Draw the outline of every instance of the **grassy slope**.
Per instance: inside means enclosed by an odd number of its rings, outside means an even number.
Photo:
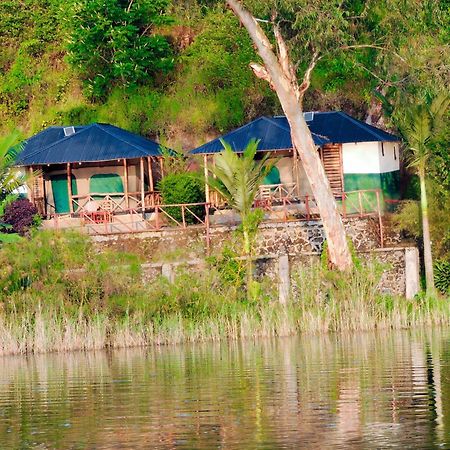
[[[95,121],[108,122],[151,137],[160,137],[163,142],[177,148],[188,149],[261,115],[281,113],[278,102],[266,83],[256,79],[248,68],[248,63],[255,58],[249,38],[231,14],[220,9],[209,8],[201,11],[192,6],[178,7],[171,11],[175,23],[159,31],[169,37],[176,54],[176,68],[172,73],[153,84],[129,89],[115,87],[104,100],[93,103],[84,96],[82,84],[66,61],[65,40],[57,10],[23,9],[20,14],[10,13],[14,26],[4,21],[3,36],[0,28],[0,67],[3,73],[0,77],[0,135],[17,126],[27,137],[50,125],[83,124]],[[329,80],[329,73],[319,73],[306,105],[315,109],[332,108],[344,108],[359,112],[366,110],[367,93],[353,81],[351,90],[344,80]]]

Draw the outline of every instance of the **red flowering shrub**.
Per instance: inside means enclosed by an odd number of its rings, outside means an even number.
[[[6,206],[3,221],[12,226],[13,231],[21,235],[25,235],[30,228],[36,223],[38,212],[35,206],[27,199],[18,199]]]

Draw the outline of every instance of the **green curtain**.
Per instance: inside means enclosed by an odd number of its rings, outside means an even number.
[[[282,184],[281,183],[280,174],[279,170],[275,165],[264,179],[262,183],[264,185]]]
[[[54,202],[55,208],[55,212],[62,214],[70,212],[69,203],[69,198],[67,178],[67,174],[61,174],[59,175],[54,175],[50,177],[52,188]],[[76,179],[73,174],[71,177],[72,191],[72,195],[78,195]],[[73,210],[77,209],[75,203],[73,203]]]

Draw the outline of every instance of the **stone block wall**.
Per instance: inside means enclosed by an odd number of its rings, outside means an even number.
[[[173,260],[177,259],[177,254],[186,258],[200,258],[206,255],[206,233],[203,227],[190,227],[186,229],[170,229],[158,231],[149,231],[131,234],[99,235],[91,237],[100,247],[110,247],[123,251],[127,251],[139,254],[148,260],[155,260],[166,257]],[[270,254],[298,254],[306,252],[320,252],[325,239],[322,223],[318,221],[293,221],[284,223],[265,223],[261,224],[256,244],[256,253],[261,255]],[[376,219],[369,217],[345,219],[344,224],[348,235],[352,240],[356,249],[362,251],[373,249],[380,247],[380,236],[378,223]],[[230,240],[236,227],[228,226],[219,226],[210,228],[210,249],[212,253],[219,252],[225,242]]]
[[[413,247],[397,247],[358,252],[358,256],[368,261],[376,261],[384,265],[384,270],[379,285],[380,292],[390,294],[401,295],[411,298],[419,291],[419,258],[417,249]],[[318,262],[320,258],[320,253],[310,253],[294,254],[266,255],[257,257],[255,263],[256,277],[269,279],[273,285],[279,285],[280,301],[285,301],[286,294],[289,290],[298,268],[311,265]],[[205,267],[205,261],[201,259],[194,259],[186,261],[149,263],[143,265],[143,281],[148,282],[160,275],[166,276],[172,282],[178,267],[182,266],[194,271],[202,271]]]

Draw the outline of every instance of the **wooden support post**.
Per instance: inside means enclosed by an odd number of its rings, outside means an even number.
[[[147,161],[149,177],[149,189],[153,194],[154,190],[154,183],[153,174],[152,161],[152,157],[147,157]]]
[[[208,158],[206,154],[204,154],[204,168],[205,186],[205,193],[206,203],[210,203],[210,197],[209,186],[207,182],[208,176],[208,165],[207,167],[208,162]]]
[[[161,178],[163,178],[164,174],[164,162],[162,156],[160,159],[159,157],[160,164]]]
[[[29,169],[29,175],[30,179],[28,189],[29,187],[29,194],[30,192],[29,198],[30,202],[34,204],[34,198],[33,179],[33,166],[30,166]]]
[[[145,179],[144,164],[144,160],[141,156],[140,161],[140,179],[141,201],[142,213],[144,213],[145,209]]]
[[[71,167],[70,163],[67,163],[67,176],[68,190],[69,210],[70,214],[73,214],[73,203],[72,196],[73,198],[72,187],[72,180]]]
[[[128,173],[127,160],[125,159],[123,159],[124,175],[124,191],[126,208],[129,209],[129,200],[128,191],[129,193],[128,186]]]

